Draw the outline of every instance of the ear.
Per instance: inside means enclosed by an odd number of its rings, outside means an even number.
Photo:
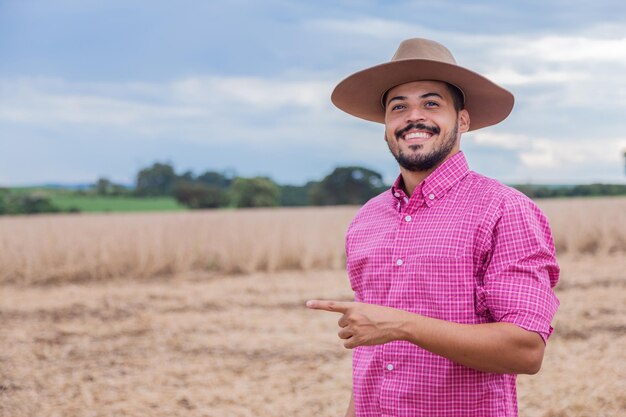
[[[470,126],[470,117],[468,111],[465,109],[459,111],[458,117],[459,127],[459,132],[461,133],[465,133],[469,130]]]

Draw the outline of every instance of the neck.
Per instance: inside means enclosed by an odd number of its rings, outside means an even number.
[[[458,151],[450,154],[442,161],[434,167],[429,170],[423,171],[411,171],[404,168],[400,166],[401,175],[403,180],[405,193],[410,197],[411,197],[416,187],[421,183],[434,171],[442,164],[448,159],[458,152]]]
[[[404,185],[404,190],[408,197],[411,197],[416,187],[433,171],[436,167],[428,171],[409,171],[401,167],[401,173]]]

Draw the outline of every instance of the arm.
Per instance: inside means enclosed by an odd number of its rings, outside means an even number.
[[[496,373],[521,374],[534,374],[538,372],[541,366],[545,347],[544,341],[538,333],[525,330],[514,324],[503,322],[489,323],[472,325],[455,323],[434,319],[405,312],[404,316],[398,324],[398,330],[393,339],[398,340],[405,340],[417,345],[424,349],[466,366],[480,371]]]
[[[306,304],[310,308],[342,313],[339,323],[339,337],[345,340],[344,344],[346,348],[387,343],[396,340],[408,341],[424,349],[468,367],[485,372],[502,373],[522,373],[533,374],[538,372],[542,362],[545,345],[540,335],[523,329],[514,324],[502,322],[479,324],[462,324],[430,318],[405,311],[376,305],[355,302],[311,301]]]

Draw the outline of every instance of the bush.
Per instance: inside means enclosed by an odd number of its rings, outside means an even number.
[[[189,181],[178,181],[174,187],[174,195],[177,201],[186,206],[193,209],[206,208],[215,208],[224,206],[228,204],[228,199],[226,194],[223,190],[216,186],[208,185],[197,182]]]
[[[330,174],[324,178],[321,182],[313,184],[310,189],[310,201],[316,205],[341,205],[345,204],[358,205],[362,204],[388,188],[383,184],[382,175],[375,171],[361,167],[338,167]]]
[[[36,193],[22,194],[4,194],[0,195],[0,214],[26,214],[49,213],[55,213],[61,211],[58,207],[56,207],[46,195],[34,192]]]
[[[232,200],[233,204],[237,207],[266,207],[277,206],[280,201],[280,187],[267,177],[256,177],[254,178],[236,178],[231,186]]]

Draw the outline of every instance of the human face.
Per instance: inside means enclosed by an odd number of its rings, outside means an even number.
[[[453,98],[445,83],[436,81],[417,81],[400,85],[389,90],[386,97],[385,120],[385,139],[391,152],[402,168],[415,172],[431,171],[459,150],[460,140],[460,134],[466,132],[469,128],[469,113],[465,110],[455,111]]]

